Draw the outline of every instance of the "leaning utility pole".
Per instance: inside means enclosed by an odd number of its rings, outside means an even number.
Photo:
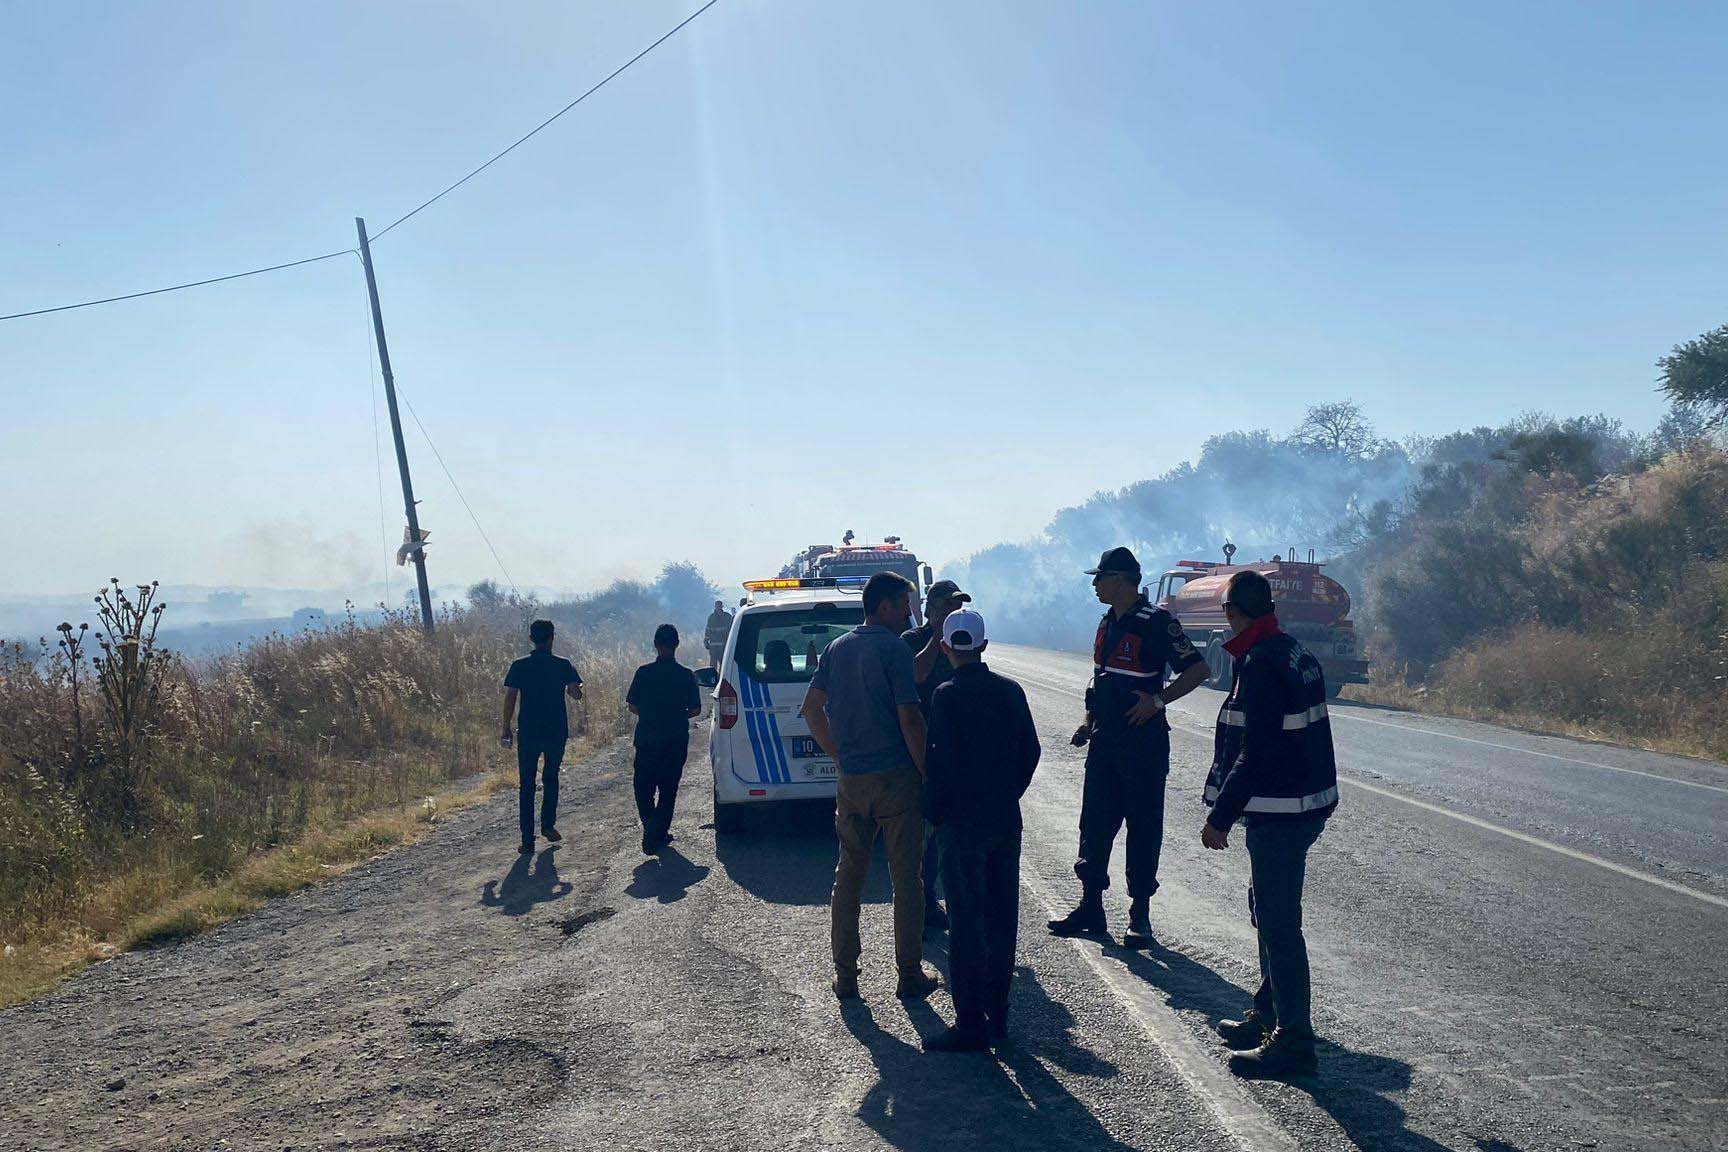
[[[419,527],[404,440],[367,233],[363,218],[356,217],[356,223],[360,248],[370,300],[371,312],[402,487],[409,537],[406,547],[415,566],[423,627],[427,634],[434,632],[434,620],[426,571],[423,539]]]

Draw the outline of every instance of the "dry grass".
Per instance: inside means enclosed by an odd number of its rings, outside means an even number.
[[[1696,757],[1728,762],[1728,652],[1671,619],[1657,618],[1638,631],[1573,630],[1534,625],[1508,635],[1480,639],[1448,658],[1419,687],[1393,682],[1346,688],[1346,698]]]
[[[498,774],[497,720],[503,670],[522,650],[522,604],[489,613],[447,611],[431,640],[403,617],[365,628],[351,621],[295,637],[273,637],[201,666],[166,660],[160,712],[152,721],[136,789],[126,796],[100,722],[102,709],[63,651],[8,649],[0,655],[0,958],[0,1007],[32,996],[85,965],[125,951],[195,935],[421,835],[442,815],[514,783],[514,770]],[[614,612],[558,647],[575,658],[586,680],[586,700],[575,709],[576,755],[627,730],[622,693],[656,620]]]

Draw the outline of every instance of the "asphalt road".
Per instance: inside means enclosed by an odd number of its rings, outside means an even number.
[[[0,1149],[408,1149],[992,1149],[1399,1150],[1720,1149],[1728,1146],[1728,1083],[1719,1038],[1728,962],[1728,768],[1341,704],[1334,708],[1345,801],[1313,855],[1307,919],[1314,961],[1322,1072],[1301,1085],[1243,1084],[1230,1078],[1208,1024],[1243,1008],[1253,976],[1243,851],[1207,853],[1197,843],[1215,692],[1177,705],[1163,885],[1153,907],[1158,943],[1142,951],[1046,936],[1042,921],[1069,903],[1082,756],[1067,745],[1088,668],[1081,657],[1002,647],[991,662],[1026,684],[1047,750],[1028,800],[1013,1043],[999,1055],[924,1056],[918,1042],[953,1018],[945,989],[923,1006],[894,1000],[887,883],[879,865],[866,892],[864,1001],[840,1006],[828,991],[827,899],[834,857],[830,809],[766,812],[741,833],[715,839],[698,736],[671,851],[646,859],[637,851],[625,745],[565,767],[563,845],[516,857],[513,794],[460,813],[426,839],[186,945],[118,958],[0,1019]],[[1118,930],[1126,914],[1119,882],[1109,905]]]
[[[1312,857],[1306,909],[1325,1067],[1306,1103],[1290,1090],[1255,1088],[1255,1099],[1299,1131],[1315,1106],[1360,1147],[1577,1147],[1721,1149],[1728,1146],[1728,1077],[1716,1023],[1728,1013],[1728,766],[1341,703],[1331,709],[1343,789],[1343,802]],[[1202,689],[1175,706],[1163,887],[1153,906],[1159,937],[1179,958],[1153,980],[1187,1021],[1237,1006],[1253,949],[1242,898],[1246,885],[1245,855],[1200,850],[1201,790],[1220,693]],[[1077,755],[1058,744],[1074,723],[1090,666],[1084,656],[993,646],[991,664],[1025,684],[1046,743],[1046,759],[1030,795],[1041,878],[1061,893],[1073,888],[1062,874],[1078,802]]]

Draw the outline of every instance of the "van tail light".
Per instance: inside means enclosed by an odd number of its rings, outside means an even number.
[[[736,725],[739,715],[739,705],[737,693],[728,681],[723,680],[718,690],[716,712],[719,727],[723,730],[731,729]]]

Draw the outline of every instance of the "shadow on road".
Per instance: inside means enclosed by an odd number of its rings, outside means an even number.
[[[536,904],[561,898],[573,890],[570,883],[559,879],[554,858],[555,848],[546,848],[533,855],[519,854],[502,881],[487,881],[483,887],[480,904],[498,908],[506,915],[519,916],[528,912]]]
[[[1406,1114],[1394,1096],[1410,1089],[1413,1069],[1409,1063],[1391,1057],[1354,1051],[1323,1039],[1319,1043],[1320,1070],[1317,1076],[1290,1081],[1292,1086],[1308,1093],[1319,1107],[1335,1120],[1354,1144],[1365,1152],[1445,1152],[1445,1146],[1406,1127]],[[1201,1011],[1210,1025],[1227,1018],[1237,1018],[1251,1006],[1251,996],[1203,964],[1154,942],[1133,951],[1109,944],[1103,950],[1166,995],[1171,1008]]]
[[[773,904],[828,905],[837,855],[833,801],[778,803],[749,813],[742,831],[715,833],[716,856],[728,879],[759,899]],[[879,839],[863,896],[864,903],[883,903],[891,899],[887,871]]]
[[[662,847],[656,856],[646,859],[634,869],[632,881],[625,890],[626,895],[639,899],[655,898],[662,904],[672,903],[683,898],[689,889],[707,877],[711,870],[708,866],[696,865],[674,847]]]
[[[954,1148],[1124,1150],[1129,1147],[1112,1138],[1091,1111],[1050,1073],[1045,1062],[1104,1076],[1114,1074],[1114,1067],[1074,1045],[1065,1031],[1055,1040],[1045,1032],[1011,1044],[998,1054],[926,1054],[878,1025],[867,1002],[853,1001],[841,1007],[846,1028],[868,1052],[879,1074],[858,1108],[858,1118],[891,1145],[906,1152],[952,1152]],[[1015,1004],[1029,1019],[1042,1017],[1040,1002],[1051,1004],[1034,979],[1017,977]],[[927,1003],[911,1002],[905,1008],[921,1038],[940,1032],[946,1024]]]

